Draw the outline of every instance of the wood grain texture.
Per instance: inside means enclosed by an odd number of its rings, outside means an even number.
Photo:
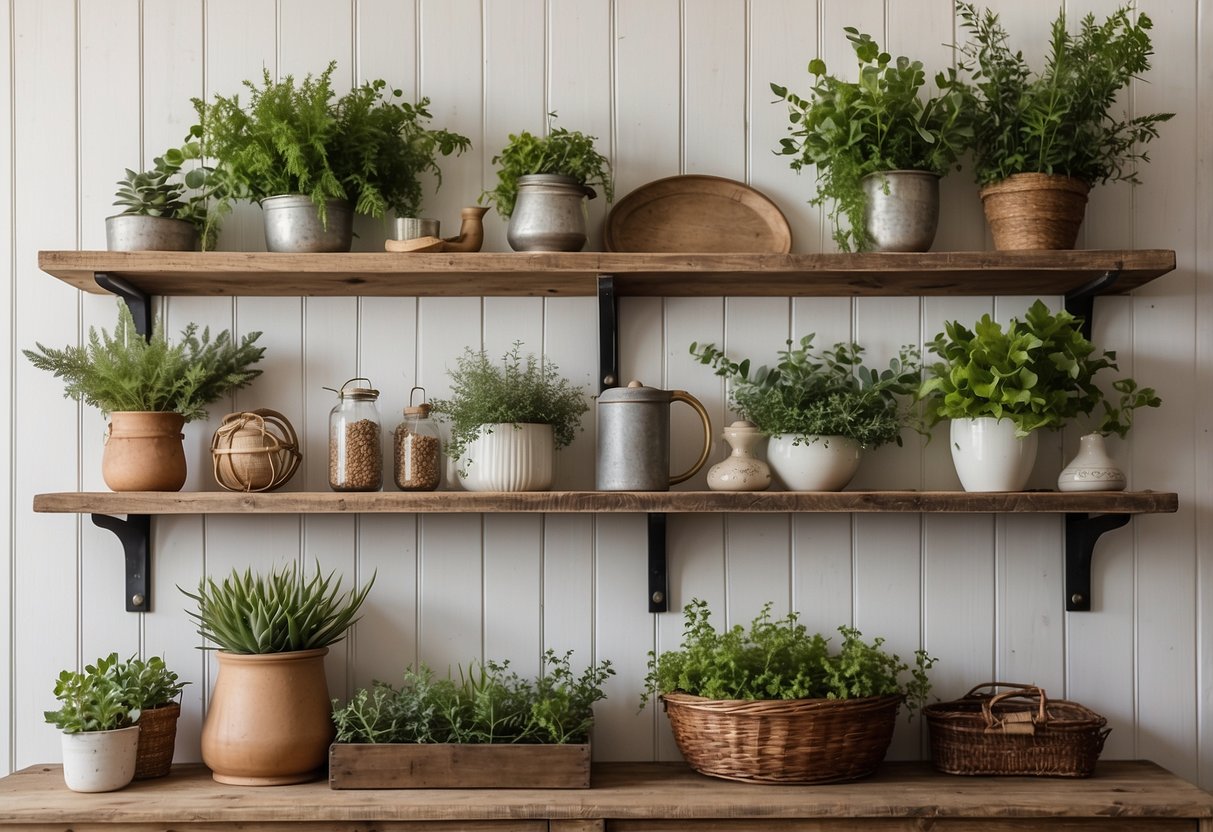
[[[590,744],[539,745],[531,744],[476,745],[454,744],[371,744],[335,743],[329,747],[329,784],[332,789],[413,789],[450,788],[473,789],[516,788],[584,789],[590,787]]]

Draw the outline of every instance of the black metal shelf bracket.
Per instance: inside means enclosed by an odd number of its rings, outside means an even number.
[[[128,515],[126,519],[104,514],[91,514],[92,520],[96,526],[113,532],[122,544],[125,558],[125,609],[129,612],[147,612],[151,611],[150,596],[150,571],[151,567],[150,546],[150,515]]]
[[[1073,315],[1082,319],[1081,332],[1089,341],[1091,337],[1094,303],[1095,296],[1108,293],[1120,277],[1122,271],[1118,268],[1106,272],[1086,284],[1067,293],[1064,299],[1064,308]]]
[[[1093,551],[1097,541],[1103,534],[1126,525],[1132,517],[1128,514],[1114,514],[1092,515],[1084,513],[1067,513],[1065,519],[1066,546],[1065,551],[1065,594],[1066,610],[1070,612],[1091,611],[1091,579]]]
[[[599,391],[619,385],[618,305],[613,275],[599,275],[597,280],[599,323]]]
[[[653,613],[667,612],[669,608],[668,597],[667,554],[667,515],[663,513],[648,513],[648,612]]]
[[[125,280],[105,273],[94,273],[94,281],[102,288],[118,296],[127,306],[131,313],[135,323],[136,331],[145,338],[150,338],[153,322],[152,306],[149,295],[135,287]]]

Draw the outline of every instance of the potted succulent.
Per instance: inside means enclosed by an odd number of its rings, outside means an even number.
[[[731,406],[769,438],[768,463],[789,489],[799,491],[839,491],[847,485],[858,468],[861,450],[901,441],[901,429],[910,424],[909,414],[899,398],[913,395],[920,383],[918,352],[906,345],[882,372],[862,365],[863,348],[856,344],[837,343],[832,349],[815,351],[810,333],[795,346],[790,339],[774,367],[762,366],[752,373],[750,359],[735,363],[713,344],[691,343],[690,353],[729,381]]]
[[[261,332],[248,333],[237,345],[226,329],[212,340],[208,327],[199,337],[196,323],[185,326],[176,345],[170,345],[158,319],[148,340],[137,332],[130,310],[119,301],[119,319],[113,335],[90,327],[88,344],[54,349],[36,343],[36,350],[22,350],[33,365],[65,380],[65,396],[99,408],[110,420],[102,463],[103,476],[108,487],[115,491],[177,491],[185,484],[186,466],[181,430],[186,422],[207,417],[205,406],[234,390],[246,386],[262,372],[249,368],[263,356],[264,348],[254,346]]]
[[[692,768],[706,775],[753,782],[814,783],[855,779],[871,773],[885,756],[892,737],[898,707],[904,702],[911,713],[924,704],[931,686],[927,674],[935,660],[919,649],[912,666],[882,648],[883,638],[866,643],[858,630],[843,625],[837,629],[843,638],[835,650],[823,634],[810,634],[795,612],[773,620],[769,601],[747,629],[740,624],[719,631],[713,626],[708,602],[694,598],[684,609],[684,630],[680,649],[650,654],[641,707],[653,696],[662,700],[680,750]]]
[[[332,85],[335,60],[319,76],[308,75],[298,86],[290,75],[275,83],[266,69],[260,85],[244,81],[250,97],[246,106],[236,96],[216,95],[212,103],[192,99],[201,123],[203,152],[215,160],[215,175],[231,198],[259,201],[265,213],[267,248],[272,251],[347,251],[351,245],[353,212],[381,218],[389,208],[401,216],[417,216],[423,196],[421,176],[428,171],[441,179],[435,156],[461,152],[470,147],[470,139],[450,131],[427,129],[429,99],[423,98],[416,105],[395,101],[403,96],[381,79],[364,83],[338,98]]]
[[[1157,113],[1122,119],[1114,115],[1120,91],[1150,68],[1152,20],[1145,14],[1120,7],[1098,25],[1091,13],[1082,18],[1078,34],[1069,33],[1064,8],[1052,24],[1049,52],[1043,72],[1034,72],[1021,52],[1012,50],[998,15],[990,11],[979,12],[971,2],[956,2],[961,25],[969,33],[969,41],[959,47],[962,57],[958,67],[971,78],[971,84],[958,83],[972,112],[974,168],[986,214],[997,249],[1068,249],[1074,246],[1091,186],[1121,180],[1139,184],[1135,163],[1149,161],[1142,147],[1157,136],[1159,124],[1172,118],[1172,113]]]
[[[844,29],[859,61],[859,80],[851,83],[828,73],[825,62],[817,57],[807,67],[816,80],[806,100],[783,86],[771,83],[772,92],[788,104],[791,137],[781,139],[779,153],[791,157],[791,167],[797,171],[812,165],[817,172],[817,194],[810,204],[827,204],[836,242],[843,251],[927,251],[934,240],[939,210],[939,178],[954,164],[972,136],[961,91],[956,88],[954,69],[935,77],[940,93],[924,100],[920,95],[927,78],[922,63],[905,57],[891,58],[871,37],[850,26]]]
[[[554,126],[555,113],[550,113],[547,136],[538,137],[527,131],[510,136],[506,146],[491,162],[499,167],[496,188],[482,193],[481,201],[491,201],[502,216],[508,219],[507,240],[515,251],[580,251],[586,241],[585,198],[595,198],[594,185],[601,187],[608,202],[614,197],[611,163],[593,146],[596,137]]]
[[[924,414],[928,427],[950,418],[950,446],[957,473],[966,491],[1020,491],[1026,484],[1035,461],[1038,429],[1059,429],[1081,415],[1089,415],[1103,406],[1097,433],[1125,435],[1132,423],[1132,411],[1137,407],[1157,407],[1161,402],[1151,388],[1139,389],[1131,378],[1113,382],[1122,397],[1118,404],[1109,403],[1094,377],[1104,369],[1117,369],[1114,352],[1100,351],[1081,333],[1081,320],[1064,310],[1053,313],[1038,299],[1022,319],[1012,318],[1004,328],[985,314],[972,330],[954,320],[927,346],[944,360],[929,365],[918,395],[926,404]]]
[[[129,703],[124,685],[116,672],[119,657],[114,653],[85,667],[83,672],[63,670],[54,685],[54,694],[61,704],[60,710],[44,712],[45,720],[62,731],[63,772],[67,787],[78,792],[104,792],[119,789],[131,782],[135,773],[140,711]]]
[[[457,465],[463,487],[472,491],[542,491],[550,488],[554,478],[554,452],[570,444],[581,427],[581,416],[588,408],[583,390],[561,375],[553,361],[541,361],[532,353],[523,358],[519,341],[495,364],[484,351],[465,350],[454,370],[447,370],[451,380],[451,397],[432,401],[433,412],[451,425],[451,437],[444,450]]]
[[[180,590],[197,604],[197,610],[187,612],[198,623],[198,631],[217,652],[219,667],[201,737],[202,756],[216,781],[236,785],[282,785],[312,780],[324,764],[326,751],[333,734],[324,664],[329,645],[339,641],[357,620],[357,614],[374,581],[374,576],[361,588],[341,593],[341,578],[322,574],[318,565],[311,578],[295,563],[263,575],[235,570],[220,583],[206,576],[199,583],[196,593]]]
[[[123,687],[125,701],[131,708],[139,711],[138,725],[140,729],[134,779],[147,779],[165,776],[170,772],[174,752],[177,724],[180,713],[180,694],[188,682],[180,681],[178,675],[169,669],[161,657],[154,656],[146,660],[133,657],[115,666],[114,670]]]
[[[551,648],[545,652],[540,674],[534,679],[523,678],[509,669],[509,661],[473,662],[455,678],[437,678],[427,666],[406,670],[400,688],[383,681],[358,691],[343,705],[334,699],[332,713],[337,735],[330,754],[330,785],[334,788],[588,788],[593,704],[605,697],[601,686],[614,672],[609,661],[586,667],[579,675],[571,667],[571,651],[558,655]]]

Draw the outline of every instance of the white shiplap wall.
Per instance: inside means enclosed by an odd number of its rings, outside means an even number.
[[[841,28],[853,24],[933,66],[949,61],[954,22],[949,0],[513,0],[104,0],[8,0],[0,31],[0,247],[10,279],[0,297],[0,383],[10,396],[0,412],[0,536],[5,541],[0,590],[0,773],[59,757],[56,733],[40,722],[56,672],[106,652],[161,654],[189,680],[177,759],[193,760],[213,667],[200,652],[175,587],[240,566],[316,558],[355,581],[379,573],[365,619],[329,660],[335,696],[420,660],[442,668],[480,656],[509,659],[530,672],[545,645],[616,664],[594,751],[600,759],[670,759],[677,754],[662,716],[634,711],[648,651],[678,644],[681,616],[645,613],[645,523],[641,516],[182,517],[155,522],[154,613],[122,613],[120,555],[114,537],[73,516],[33,514],[32,495],[44,491],[98,489],[102,419],[62,398],[59,383],[20,358],[20,347],[75,341],[92,325],[112,325],[112,301],[77,292],[37,271],[38,249],[101,248],[114,178],[180,139],[192,121],[190,96],[235,92],[241,79],[316,71],[336,57],[340,85],[378,76],[431,101],[436,123],[471,136],[476,150],[443,164],[445,186],[425,207],[449,225],[495,177],[490,160],[511,132],[542,129],[546,111],[558,111],[561,125],[595,134],[616,165],[620,195],[659,176],[696,171],[746,180],[778,201],[792,223],[799,252],[832,246],[821,212],[805,205],[813,185],[772,154],[786,122],[782,106],[770,103],[769,81],[807,88],[806,62],[820,53],[836,71],[853,65]],[[1131,297],[1100,300],[1095,333],[1139,379],[1160,389],[1166,407],[1142,415],[1131,441],[1112,443],[1134,486],[1179,491],[1179,515],[1141,518],[1099,543],[1095,613],[1063,613],[1060,519],[1050,517],[788,516],[670,517],[671,601],[704,596],[730,622],[747,621],[766,599],[822,631],[850,622],[907,654],[921,644],[942,659],[933,678],[945,698],[992,677],[1036,682],[1106,713],[1114,727],[1107,756],[1153,758],[1191,779],[1213,786],[1213,648],[1204,635],[1211,613],[1209,471],[1213,310],[1206,287],[1211,226],[1207,152],[1213,133],[1208,0],[1138,0],[1155,21],[1156,68],[1125,97],[1134,111],[1174,110],[1141,187],[1100,187],[1092,199],[1082,245],[1176,248],[1180,268]],[[591,389],[594,374],[596,310],[590,299],[182,299],[160,304],[173,333],[188,322],[264,333],[266,375],[187,432],[191,490],[211,488],[206,447],[219,417],[230,409],[269,406],[288,414],[304,438],[306,463],[290,488],[321,490],[329,386],[365,374],[381,388],[384,422],[392,426],[412,384],[446,393],[445,366],[467,345],[500,351],[519,338]],[[816,331],[820,343],[855,337],[876,361],[938,332],[944,320],[1020,314],[1030,298],[958,297],[862,299],[626,299],[621,305],[623,375],[691,391],[708,405],[717,427],[728,418],[722,384],[685,354],[690,340],[723,342],[734,353],[769,359],[785,339]],[[855,484],[865,487],[958,488],[943,442],[912,439],[868,458]],[[979,249],[989,245],[971,182],[950,176],[937,249]],[[1026,52],[1037,57],[1056,4],[1042,0],[993,2]],[[592,488],[593,422],[560,460],[559,488]],[[226,224],[221,246],[235,251],[261,248],[258,209],[245,206]],[[1077,438],[1045,436],[1033,486],[1049,487]],[[899,727],[893,754],[914,759],[925,752],[919,722]],[[694,417],[677,411],[676,459],[693,453]],[[357,247],[378,249],[383,229],[367,220]],[[487,249],[505,250],[503,224],[490,216]],[[1069,12],[1106,11],[1101,1],[1068,2]],[[596,230],[607,208],[596,199],[590,217]]]

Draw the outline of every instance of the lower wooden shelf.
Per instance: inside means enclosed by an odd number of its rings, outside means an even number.
[[[925,763],[885,763],[874,777],[850,783],[799,787],[742,784],[699,776],[680,763],[623,763],[594,765],[592,789],[584,790],[408,790],[334,791],[323,781],[295,786],[252,788],[216,784],[201,765],[178,765],[166,779],[137,782],[118,792],[92,795],[68,792],[58,765],[33,766],[0,780],[0,829],[147,830],[358,830],[588,832],[659,830],[697,832],[868,830],[1023,830],[1036,829],[1213,832],[1213,796],[1150,762],[1100,762],[1093,778],[1081,780],[1037,778],[966,778],[937,774]]]

